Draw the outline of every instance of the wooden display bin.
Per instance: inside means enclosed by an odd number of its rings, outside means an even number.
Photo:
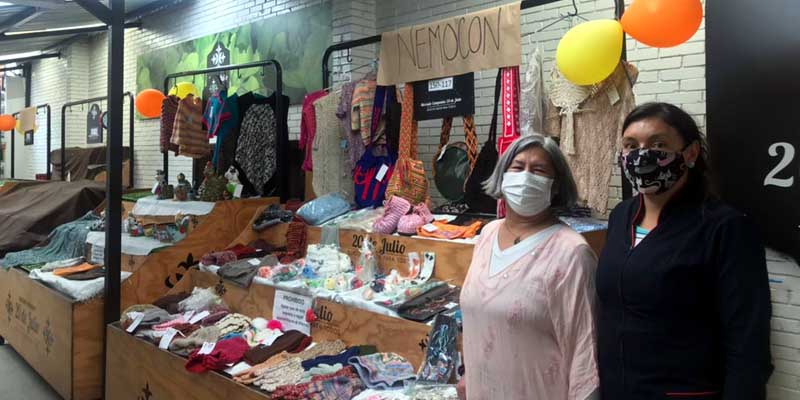
[[[108,347],[106,399],[139,398],[149,393],[152,399],[269,399],[268,395],[251,387],[239,384],[223,374],[212,372],[199,375],[188,372],[184,367],[186,360],[125,332],[116,325],[108,325],[107,330]],[[416,368],[420,365],[424,357],[430,327],[424,324],[377,314],[324,300],[317,300],[314,307],[319,320],[311,325],[311,334],[315,341],[340,339],[348,345],[373,344],[381,351],[397,353],[407,358]],[[214,274],[192,269],[171,292],[190,291],[194,287],[214,287],[232,311],[253,317],[271,318],[274,301],[275,289],[264,285],[254,284],[247,290],[220,279]]]
[[[13,269],[0,271],[0,295],[5,303],[0,330],[0,334],[64,399],[102,399],[103,314],[104,300],[99,297],[84,303],[75,302],[59,292],[37,281],[30,279],[24,271]],[[123,309],[132,304],[150,303],[169,291],[192,265],[196,265],[204,253],[222,249],[250,225],[256,212],[268,205],[278,203],[277,198],[219,201],[209,215],[183,240],[175,245],[144,257],[123,256],[122,269],[134,272],[121,286]],[[135,268],[126,260],[135,260]],[[107,397],[111,399],[128,397]]]
[[[30,279],[25,272],[17,269],[6,270],[0,269],[0,295],[5,303],[0,314],[0,334],[64,399],[97,399],[102,397],[103,311],[103,299],[97,298],[81,304],[76,302],[37,281]]]

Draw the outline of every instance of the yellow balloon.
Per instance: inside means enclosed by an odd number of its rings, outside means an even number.
[[[556,60],[559,71],[570,81],[578,85],[591,85],[602,81],[613,73],[621,58],[623,43],[623,28],[617,20],[596,20],[583,23],[576,26],[566,33],[559,43],[556,55]]]
[[[199,92],[197,88],[193,83],[189,82],[180,82],[169,91],[168,95],[176,95],[180,99],[184,99],[187,95],[191,94],[197,98]]]
[[[15,131],[20,134],[24,133],[21,128],[21,121],[19,120],[17,120],[15,126]]]

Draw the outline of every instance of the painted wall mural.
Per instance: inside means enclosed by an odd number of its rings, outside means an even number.
[[[137,92],[150,88],[162,90],[164,78],[170,73],[273,59],[278,60],[283,69],[283,92],[291,98],[293,104],[300,104],[306,93],[320,89],[322,85],[321,64],[324,50],[332,43],[332,16],[330,2],[240,26],[231,30],[206,36],[141,55],[137,59]],[[218,90],[220,85],[229,86],[229,93],[238,90],[242,92],[252,91],[264,94],[271,94],[275,80],[273,69],[269,66],[266,70],[253,68],[227,72],[212,76],[182,77],[177,81],[194,81],[195,85],[207,95]]]

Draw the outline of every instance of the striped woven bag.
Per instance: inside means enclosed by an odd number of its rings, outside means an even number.
[[[405,84],[402,106],[401,127],[399,145],[399,156],[386,191],[386,199],[393,195],[401,197],[415,205],[426,201],[428,194],[428,182],[425,174],[424,163],[417,159],[417,147],[418,125],[413,116],[413,85]]]

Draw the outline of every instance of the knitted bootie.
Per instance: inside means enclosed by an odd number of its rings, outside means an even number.
[[[383,217],[379,218],[373,225],[373,232],[380,234],[393,234],[397,228],[399,220],[410,211],[411,205],[408,201],[398,196],[393,196],[385,203],[385,211]]]
[[[416,234],[418,228],[428,223],[432,222],[434,218],[427,206],[423,203],[421,203],[413,208],[413,212],[400,218],[397,229],[399,234],[411,236]]]

